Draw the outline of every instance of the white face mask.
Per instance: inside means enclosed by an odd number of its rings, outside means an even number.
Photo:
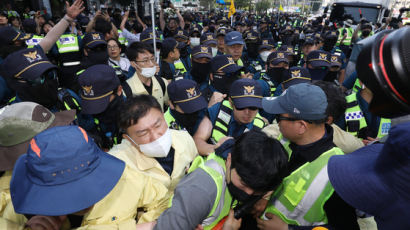
[[[190,43],[191,47],[194,47],[200,45],[200,38],[194,37],[190,37]]]
[[[218,49],[213,47],[211,47],[212,51],[212,56],[215,57],[217,55]]]
[[[146,144],[140,144],[142,145],[136,144],[134,140],[127,135],[127,136],[131,142],[132,141],[135,145],[139,147],[140,150],[145,156],[150,157],[166,157],[168,154],[170,150],[172,143],[171,133],[169,128],[167,128],[167,131],[160,137],[154,141],[150,143]]]
[[[156,72],[156,66],[154,66],[150,68],[141,68],[141,74],[143,77],[150,78],[154,76]]]
[[[264,51],[260,53],[260,56],[263,61],[266,62],[268,57],[269,56],[271,52],[269,51]]]

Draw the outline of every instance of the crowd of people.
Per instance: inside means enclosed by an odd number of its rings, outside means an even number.
[[[36,13],[26,10],[20,14],[10,8],[0,14],[0,229],[56,230],[61,229],[254,229],[270,230],[307,229],[409,229],[410,157],[409,153],[410,117],[406,117],[397,122],[375,105],[374,99],[382,100],[376,92],[390,90],[401,106],[409,106],[409,90],[386,73],[391,67],[383,67],[388,87],[376,87],[376,80],[357,70],[369,54],[366,47],[381,39],[380,58],[384,58],[383,47],[401,36],[410,36],[410,29],[397,18],[388,18],[382,23],[372,23],[363,18],[357,23],[349,17],[342,21],[332,21],[325,15],[310,19],[298,14],[276,13],[259,15],[247,12],[235,13],[230,19],[225,12],[181,12],[171,4],[162,4],[153,24],[151,16],[140,18],[136,12],[117,9],[98,10],[92,15],[85,12],[82,0],[75,0],[72,4],[66,3],[65,15],[59,18],[40,11]],[[397,49],[410,50],[404,39]],[[407,86],[410,69],[408,64],[399,74],[407,73]],[[409,113],[400,111],[400,117]]]

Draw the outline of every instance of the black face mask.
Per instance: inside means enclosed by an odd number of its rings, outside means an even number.
[[[365,31],[362,31],[362,36],[365,37],[369,36],[371,32],[372,31],[367,30],[363,30]]]
[[[190,24],[185,24],[184,29],[185,30],[189,30],[190,28]]]
[[[283,80],[287,77],[288,73],[289,70],[282,67],[278,67],[280,68],[268,68],[267,74],[271,80],[278,84],[282,83]]]
[[[117,123],[118,110],[121,105],[123,102],[122,96],[118,96],[117,94],[114,94],[115,96],[114,100],[110,102],[107,108],[101,113],[93,115],[100,121],[100,122],[104,124],[108,127],[112,127],[110,131],[112,131],[116,132],[117,127],[116,123]]]
[[[259,54],[258,49],[258,44],[256,43],[246,43],[247,51],[249,57],[255,59],[256,59]]]
[[[337,41],[337,39],[325,39],[324,41],[323,50],[330,52],[334,47]]]
[[[191,74],[194,80],[199,84],[205,81],[209,75],[211,67],[210,62],[208,63],[199,63],[192,60],[192,65]]]
[[[327,68],[322,68],[312,69],[308,68],[309,73],[310,73],[312,81],[313,80],[323,80],[325,77],[328,71]]]
[[[189,46],[185,45],[185,47],[180,49],[179,52],[180,50],[180,57],[185,58],[189,55],[187,47]]]
[[[196,124],[198,120],[200,111],[188,114],[179,113],[178,111],[174,110],[172,110],[172,114],[178,123],[181,124],[192,136]]]
[[[236,73],[232,73],[230,74],[222,75],[214,74],[212,84],[217,91],[223,94],[229,94],[229,90],[231,85],[234,81],[238,79],[238,78]]]
[[[28,101],[35,102],[51,110],[57,106],[58,98],[57,94],[58,88],[58,81],[55,79],[52,80],[50,79],[45,80],[43,84],[32,85],[26,82],[19,82],[14,80],[8,81],[9,85],[13,89],[17,92],[19,98],[20,98],[24,101]]]
[[[240,202],[247,202],[257,196],[255,195],[250,195],[245,192],[237,187],[232,183],[232,178],[231,176],[231,181],[227,183],[227,186],[228,190],[232,196],[234,200],[236,200]],[[231,175],[231,170],[230,173]],[[258,197],[260,196],[259,194]]]
[[[325,77],[324,77],[323,81],[334,82],[335,79],[336,81],[338,74],[338,72],[336,71],[328,71]]]

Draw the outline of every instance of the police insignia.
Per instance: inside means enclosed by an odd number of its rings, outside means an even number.
[[[208,53],[208,47],[201,47],[201,52],[204,52]]]
[[[277,53],[277,58],[284,58],[284,53]]]
[[[85,96],[94,96],[94,93],[92,89],[92,86],[82,86],[83,92]]]
[[[301,75],[300,70],[296,70],[291,72],[292,76],[292,78],[301,77]]]
[[[244,95],[254,95],[254,87],[256,86],[243,86],[244,88]]]
[[[41,55],[37,54],[37,51],[36,50],[32,52],[30,52],[23,54],[30,63],[33,63],[31,62],[42,60],[42,59]]]
[[[233,58],[231,57],[227,57],[228,61],[228,64],[235,64]]]
[[[188,98],[191,98],[197,96],[197,92],[195,91],[195,87],[187,89],[186,90]]]
[[[338,60],[337,56],[332,56],[331,58],[331,62],[337,62]]]
[[[92,34],[93,40],[101,39],[99,34],[98,33],[94,33]]]
[[[320,53],[319,55],[319,59],[324,60],[328,59],[327,58],[327,54],[323,53]]]

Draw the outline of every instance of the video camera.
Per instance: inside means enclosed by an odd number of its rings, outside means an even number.
[[[363,82],[366,87],[370,89],[373,94],[373,98],[370,104],[369,108],[372,113],[378,116],[388,118],[392,118],[410,114],[410,43],[407,41],[410,36],[410,27],[405,27],[395,30],[385,30],[373,36],[363,40],[363,48],[358,57],[356,68],[359,79]]]

